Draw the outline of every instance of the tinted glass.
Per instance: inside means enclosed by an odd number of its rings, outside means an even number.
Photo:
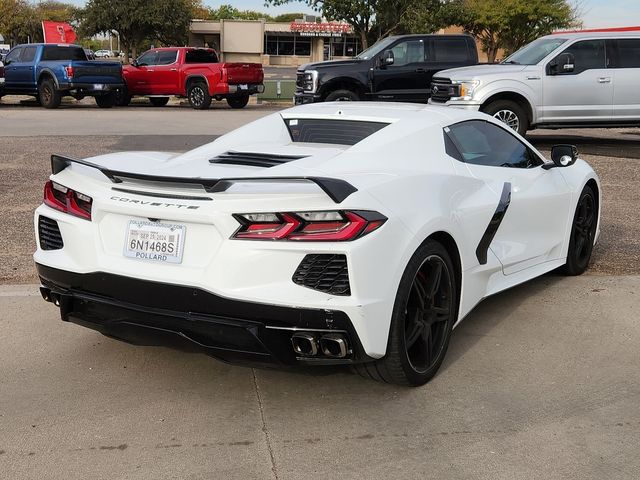
[[[293,142],[320,143],[327,144],[354,145],[369,136],[388,125],[388,123],[364,121],[320,119],[287,119],[285,122],[288,128]]]
[[[372,46],[361,52],[356,58],[363,59],[369,59],[375,56],[388,48],[388,46],[396,39],[393,37],[388,37],[377,42]]]
[[[5,63],[18,61],[17,60],[22,52],[22,47],[17,47],[8,53],[5,58]]]
[[[157,52],[155,51],[150,51],[145,53],[138,58],[137,62],[139,66],[143,66],[156,65],[157,63]]]
[[[584,71],[592,69],[602,69],[606,68],[606,63],[605,44],[604,40],[588,40],[577,42],[566,49],[561,53],[571,53],[574,57],[574,68],[573,72],[565,73],[569,75],[574,74],[578,74]]]
[[[467,163],[487,166],[517,168],[530,168],[543,164],[542,160],[523,143],[505,129],[487,122],[476,120],[459,123],[449,127],[445,130],[460,155],[451,155]]]
[[[218,59],[217,54],[212,50],[197,49],[199,50],[188,50],[186,53],[186,63],[192,64],[195,63],[218,63]]]
[[[164,50],[158,52],[157,65],[169,65],[176,62],[177,55],[177,50],[170,50],[166,51]]]
[[[28,46],[23,48],[22,53],[20,57],[20,61],[23,62],[31,62],[34,60],[36,52],[36,47],[34,46]]]
[[[75,60],[87,60],[86,55],[82,47],[69,47],[53,45],[51,46],[45,46],[41,61]]]
[[[466,40],[463,38],[443,38],[433,37],[433,58],[428,59],[431,61],[438,62],[462,62],[469,59],[469,54]]]
[[[618,49],[618,61],[616,66],[619,68],[640,68],[640,39],[621,39],[617,41]]]
[[[409,41],[404,41],[397,44],[391,49],[394,55],[394,63],[389,67],[407,65],[415,63],[421,63],[425,62],[425,55],[424,40],[411,40]]]

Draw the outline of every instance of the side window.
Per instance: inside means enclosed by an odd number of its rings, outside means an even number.
[[[391,49],[394,56],[394,63],[389,67],[394,67],[403,66],[415,63],[425,63],[425,44],[424,40],[406,40],[408,41],[403,41],[397,44]]]
[[[157,64],[157,60],[158,52],[156,51],[150,51],[143,54],[138,58],[137,62],[139,66],[148,66],[155,65]]]
[[[163,50],[158,52],[157,65],[169,65],[175,63],[177,56],[177,50]]]
[[[19,58],[21,54],[23,47],[16,47],[16,48],[10,51],[5,58],[5,64],[9,64],[9,63],[18,61]]]
[[[464,38],[446,37],[433,37],[433,52],[432,57],[428,60],[435,62],[462,62],[467,61],[470,57],[466,40]]]
[[[187,50],[186,55],[185,61],[187,64],[208,63],[218,63],[218,59],[215,51],[211,50],[197,49],[192,50]]]
[[[575,43],[567,48],[561,53],[569,53],[573,55],[574,59],[574,71],[565,73],[559,73],[559,75],[575,75],[591,69],[606,69],[605,40],[586,40]]]
[[[445,128],[445,133],[451,141],[449,145],[445,142],[448,154],[467,163],[486,166],[514,168],[533,168],[543,164],[542,160],[522,142],[503,128],[488,122],[477,120],[473,120],[455,124]]]
[[[28,47],[23,47],[21,56],[20,57],[20,61],[23,62],[31,62],[34,60],[36,52],[36,47],[34,46],[26,46]]]
[[[640,68],[640,39],[617,39],[618,57],[616,65],[616,68]]]

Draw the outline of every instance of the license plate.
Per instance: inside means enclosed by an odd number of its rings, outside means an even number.
[[[94,84],[93,87],[94,90],[103,90],[105,87],[105,85],[103,84]]]
[[[130,220],[127,228],[126,243],[124,251],[125,256],[145,261],[159,263],[181,263],[183,254],[186,226],[177,224],[165,224],[147,221]]]
[[[246,84],[239,84],[238,87],[240,90],[246,90],[248,89],[248,85]]]

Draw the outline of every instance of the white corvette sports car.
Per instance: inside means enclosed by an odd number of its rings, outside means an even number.
[[[44,203],[35,211],[36,259],[44,299],[60,307],[61,318],[136,344],[165,345],[199,351],[229,362],[290,365],[351,364],[360,374],[389,383],[420,385],[428,381],[442,363],[453,328],[484,298],[559,267],[572,276],[586,270],[599,231],[600,187],[598,177],[571,145],[554,146],[551,161],[503,124],[484,114],[434,106],[344,102],[307,105],[271,114],[185,154],[125,152],[78,160],[53,155],[51,176],[44,189]]]

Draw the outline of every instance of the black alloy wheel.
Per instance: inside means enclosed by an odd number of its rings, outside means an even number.
[[[421,373],[428,371],[439,357],[442,349],[446,347],[447,331],[447,324],[454,309],[453,302],[454,298],[452,276],[444,259],[436,255],[430,255],[424,262],[414,279],[405,311],[405,346],[409,362],[416,372]]]
[[[228,104],[231,108],[238,109],[244,108],[248,103],[249,101],[249,96],[247,95],[243,95],[239,96],[227,97],[226,100]]]
[[[419,386],[425,384],[436,374],[446,354],[453,326],[457,318],[459,292],[453,262],[443,245],[432,239],[427,239],[419,249],[414,253],[405,270],[397,293],[392,316],[386,355],[381,360],[355,365],[354,370],[364,377],[384,382],[409,386]]]
[[[188,88],[187,96],[190,104],[192,108],[201,110],[208,109],[210,105],[212,100],[205,83],[192,83]]]
[[[567,262],[563,268],[564,272],[568,275],[580,275],[587,269],[593,249],[597,224],[598,212],[595,193],[590,186],[585,186],[579,198],[574,216],[568,250],[567,257]]]
[[[350,90],[344,89],[340,89],[332,92],[327,95],[325,99],[326,102],[339,101],[359,101],[360,99],[359,95],[355,92]]]
[[[39,84],[38,89],[38,96],[41,106],[48,109],[53,109],[58,108],[61,102],[61,95],[59,91],[57,91],[54,81],[50,79],[45,79]]]
[[[112,108],[116,103],[116,96],[115,92],[101,95],[95,97],[95,101],[99,108]]]

